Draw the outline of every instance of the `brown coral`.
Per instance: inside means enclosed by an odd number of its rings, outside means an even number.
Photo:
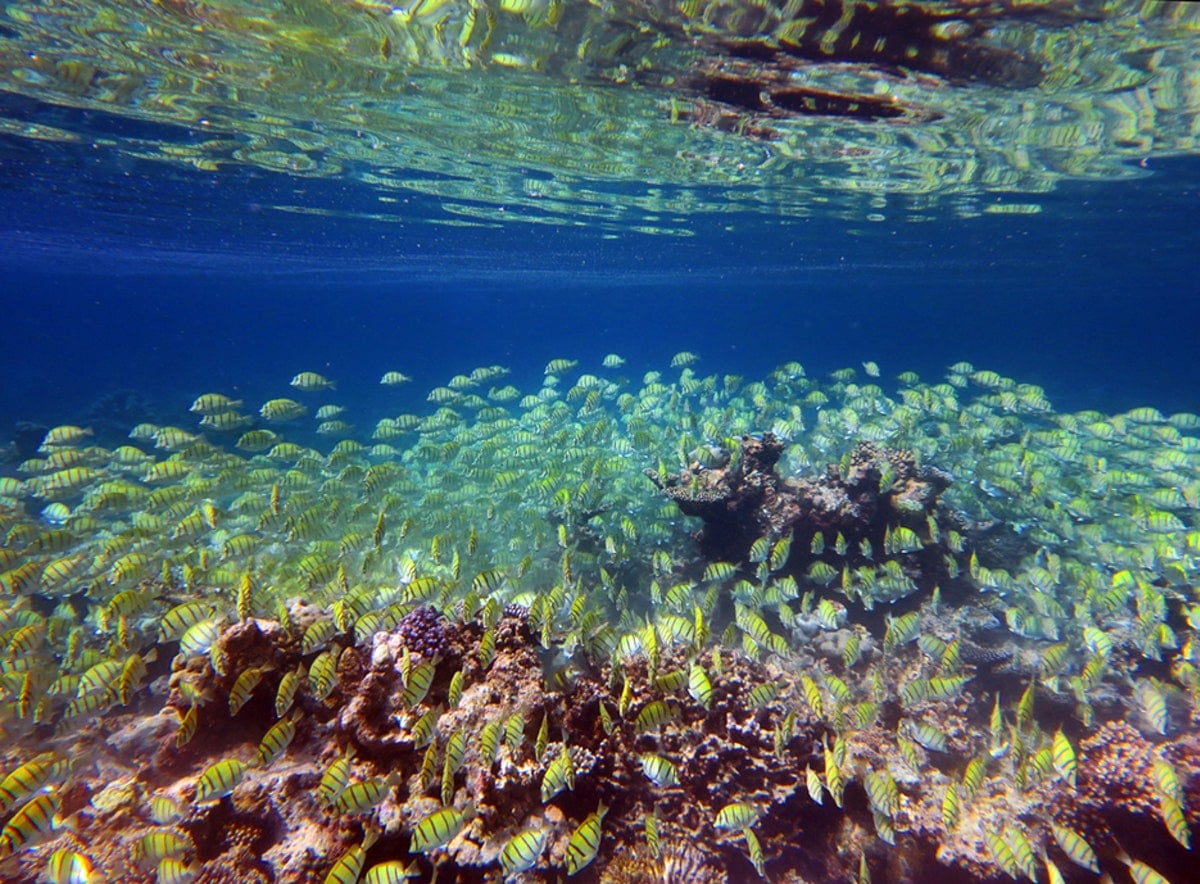
[[[962,518],[941,506],[940,495],[952,483],[948,473],[918,465],[912,453],[862,442],[849,452],[842,466],[829,465],[823,474],[785,479],[775,470],[785,445],[770,433],[759,437],[743,436],[741,456],[728,467],[707,469],[697,464],[677,475],[662,475],[649,469],[646,476],[685,513],[705,521],[698,538],[701,555],[710,560],[748,562],[752,544],[759,538],[794,538],[787,561],[773,566],[803,579],[817,561],[833,573],[863,567],[873,574],[877,564],[898,563],[909,580],[877,581],[864,588],[843,585],[845,595],[858,594],[867,608],[878,598],[891,602],[915,589],[950,583],[950,570],[946,563],[956,555],[940,540],[946,530],[962,527]],[[888,542],[892,532],[902,528],[921,541],[919,546],[892,550]]]
[[[1078,781],[1074,794],[1065,791],[1053,804],[1056,821],[1083,834],[1093,845],[1115,847],[1113,827],[1116,817],[1128,815],[1154,817],[1159,815],[1159,800],[1153,774],[1153,763],[1165,760],[1162,748],[1149,742],[1133,727],[1122,721],[1104,722],[1094,734],[1081,742]]]

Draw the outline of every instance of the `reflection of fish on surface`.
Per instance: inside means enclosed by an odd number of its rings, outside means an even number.
[[[979,83],[1007,88],[1031,88],[1043,79],[1043,65],[1038,59],[992,41],[988,29],[1003,20],[1003,11],[989,8],[936,10],[918,5],[816,0],[778,4],[715,1],[682,25],[705,53],[676,88],[696,100],[687,114],[693,122],[756,137],[772,138],[777,135],[762,121],[807,116],[847,117],[868,121],[900,118],[916,122],[931,122],[943,117],[940,111],[898,99],[888,87],[890,81],[903,81],[914,71],[953,85]],[[853,87],[841,82],[849,77],[858,81]],[[831,76],[813,81],[819,70]],[[677,72],[662,76],[673,81]]]

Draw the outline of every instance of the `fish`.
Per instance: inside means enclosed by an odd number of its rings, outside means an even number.
[[[351,847],[334,863],[324,880],[324,884],[357,884],[365,865],[367,852],[375,843],[379,835],[379,830],[373,827],[367,827],[362,840],[359,844]]]
[[[238,760],[226,758],[214,763],[205,769],[198,777],[194,802],[198,804],[205,804],[215,802],[231,794],[240,783],[248,769],[248,765]]]
[[[536,865],[547,843],[547,832],[541,829],[526,829],[512,836],[506,843],[500,854],[499,861],[506,876],[516,875],[529,870]]]
[[[199,422],[199,427],[219,432],[231,432],[243,429],[253,423],[253,417],[230,411],[232,412],[221,412],[204,416]]]
[[[688,694],[706,710],[710,708],[713,697],[713,687],[705,670],[698,664],[694,663],[690,667],[688,677]]]
[[[74,425],[62,425],[51,428],[42,439],[39,450],[47,451],[57,446],[64,446],[80,444],[90,437],[94,436],[94,432],[91,428],[87,428]]]
[[[179,858],[195,851],[195,845],[190,836],[178,829],[151,829],[138,837],[132,844],[131,852],[135,862],[139,864],[147,863],[151,865],[156,865],[166,858]]]
[[[401,702],[408,708],[413,708],[423,700],[431,687],[436,669],[433,663],[426,661],[413,666],[407,679],[401,697]]]
[[[155,793],[150,800],[150,817],[152,821],[161,826],[168,826],[178,822],[182,817],[182,811],[178,802],[171,796],[164,793]]]
[[[573,788],[575,779],[574,765],[569,753],[564,746],[561,752],[557,755],[547,764],[540,788],[541,799],[544,804],[564,790]]]
[[[1065,781],[1074,789],[1076,783],[1077,761],[1075,753],[1070,741],[1066,738],[1061,729],[1055,732],[1052,742],[1053,764],[1055,768]]]
[[[758,820],[761,814],[757,806],[744,802],[735,802],[722,807],[714,816],[714,826],[719,829],[740,829],[752,827]]]
[[[929,722],[909,719],[906,722],[908,735],[915,741],[924,748],[931,751],[944,752],[948,751],[948,743],[945,733],[935,725]]]
[[[351,775],[352,757],[348,755],[344,755],[334,761],[327,767],[318,783],[316,791],[318,803],[323,806],[328,807],[333,805],[349,784]]]
[[[825,767],[825,788],[837,807],[842,808],[846,779],[841,767],[841,763],[837,758],[837,753],[826,748],[824,753]]]
[[[49,788],[38,792],[15,811],[0,832],[0,860],[15,854],[27,845],[51,834],[58,824],[58,814],[61,807],[61,798],[57,791]]]
[[[961,815],[961,800],[958,788],[954,782],[949,782],[946,788],[941,806],[942,820],[943,825],[947,832],[953,832],[956,828]]]
[[[641,766],[647,778],[655,785],[661,787],[675,786],[679,784],[678,772],[674,764],[667,759],[659,755],[651,753],[646,753],[641,756]]]
[[[898,647],[916,639],[919,633],[919,612],[911,612],[897,617],[888,617],[883,643],[885,652],[891,651]]]
[[[195,399],[189,409],[193,413],[204,415],[210,415],[234,411],[244,406],[244,401],[240,399],[234,399],[219,393],[206,393],[199,396]]]
[[[1004,830],[1004,838],[1012,854],[1017,868],[1032,881],[1037,881],[1037,863],[1033,849],[1028,839],[1022,830],[1016,826],[1010,826]]]
[[[1063,825],[1052,822],[1050,828],[1054,841],[1067,857],[1078,866],[1099,875],[1100,869],[1098,856],[1088,842],[1077,832]]]
[[[268,670],[265,666],[247,668],[238,675],[229,691],[228,700],[229,715],[235,716],[248,701]]]
[[[398,860],[389,860],[371,867],[362,878],[363,884],[400,884],[410,878],[420,877],[421,873],[419,866],[414,862],[408,863]]]
[[[274,707],[277,719],[282,719],[292,707],[304,672],[302,663],[295,669],[284,674],[277,688]]]
[[[1136,884],[1170,884],[1169,880],[1155,869],[1143,861],[1133,858],[1119,847],[1117,856],[1118,860],[1126,865],[1130,876]]]
[[[767,681],[757,685],[747,694],[745,702],[748,708],[757,709],[765,706],[779,696],[781,688],[777,682]]]
[[[1047,884],[1065,884],[1065,879],[1060,869],[1051,861],[1044,851],[1042,857],[1047,876]]]
[[[394,386],[406,383],[411,382],[412,378],[398,371],[389,371],[384,373],[380,381],[381,384],[387,386]]]
[[[369,812],[380,803],[397,780],[395,774],[387,776],[378,776],[344,786],[332,801],[333,806],[342,814],[356,814]]]
[[[647,849],[653,858],[658,859],[662,853],[660,827],[658,818],[655,812],[645,814],[643,822],[643,831]]]
[[[189,743],[197,731],[199,719],[197,704],[193,703],[182,715],[175,736],[175,742],[176,748],[180,748]]]
[[[425,853],[444,846],[461,832],[467,820],[463,813],[451,807],[443,807],[420,820],[413,829],[409,850],[412,853]]]
[[[549,736],[549,718],[547,713],[544,713],[535,740],[533,754],[535,760],[540,762],[542,759],[548,744]]]
[[[17,766],[0,780],[0,815],[5,814],[20,801],[38,791],[61,775],[65,768],[65,760],[53,752],[44,752]]]
[[[894,817],[899,807],[899,793],[897,785],[890,775],[885,771],[869,771],[864,778],[864,786],[873,811],[889,818]]]
[[[637,731],[643,733],[654,730],[674,720],[677,714],[676,708],[670,702],[659,700],[655,700],[646,704],[638,714],[634,723]]]
[[[333,651],[324,651],[312,660],[309,666],[307,676],[314,698],[323,701],[331,694],[337,683],[337,657]]]
[[[272,431],[265,429],[255,429],[242,434],[235,445],[237,449],[251,453],[257,453],[269,450],[280,441],[280,436]]]
[[[1142,679],[1137,682],[1136,692],[1142,717],[1151,730],[1161,735],[1166,735],[1168,726],[1168,713],[1166,697],[1158,683],[1152,679]]]
[[[1191,850],[1191,841],[1190,826],[1185,815],[1182,801],[1170,796],[1162,795],[1160,799],[1160,812],[1167,830],[1178,843],[1187,850]]]
[[[324,647],[336,633],[336,626],[332,620],[320,619],[312,622],[306,629],[302,637],[301,644],[302,653],[308,655]]]
[[[567,876],[572,877],[591,864],[599,851],[602,835],[602,821],[608,809],[604,804],[600,803],[596,811],[590,814],[573,830],[567,845]]]
[[[478,751],[481,763],[488,769],[495,761],[504,729],[502,720],[494,719],[484,723],[480,730],[478,745]]]
[[[294,400],[286,398],[278,398],[267,401],[260,407],[259,414],[267,421],[282,423],[296,420],[307,414],[307,408]]]
[[[102,884],[104,878],[96,869],[88,856],[74,849],[63,847],[55,851],[47,861],[44,875],[48,884]]]
[[[819,774],[811,768],[811,766],[806,765],[805,771],[806,787],[811,799],[819,805],[823,805],[824,787]]]
[[[329,380],[319,373],[307,371],[296,374],[291,381],[290,385],[305,393],[321,392],[336,389],[336,383]]]
[[[299,710],[295,710],[289,716],[278,721],[270,727],[261,740],[253,763],[259,767],[266,767],[283,754],[294,738],[297,724],[303,714]]]

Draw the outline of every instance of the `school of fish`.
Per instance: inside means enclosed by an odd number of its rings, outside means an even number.
[[[303,370],[258,408],[216,391],[195,395],[195,426],[136,425],[123,443],[104,448],[86,426],[53,427],[36,456],[0,477],[0,877],[61,882],[204,880],[194,820],[230,808],[332,731],[353,656],[379,664],[383,639],[415,612],[429,608],[472,639],[471,664],[453,669],[414,646],[397,653],[396,725],[420,766],[388,772],[346,750],[323,758],[303,797],[326,824],[355,833],[318,862],[320,879],[338,884],[416,880],[617,880],[622,843],[668,880],[725,880],[678,877],[681,821],[699,827],[701,851],[733,880],[777,877],[797,863],[789,837],[800,812],[792,799],[704,779],[693,744],[732,738],[733,708],[764,741],[765,784],[777,776],[810,812],[869,821],[852,855],[860,882],[913,839],[932,838],[974,873],[1056,881],[1081,871],[1144,882],[1169,880],[1139,843],[1123,843],[1037,795],[1101,788],[1080,744],[1110,719],[1132,723],[1153,753],[1150,813],[1173,849],[1191,851],[1199,763],[1181,749],[1199,717],[1200,415],[1139,408],[1123,414],[1057,413],[1041,389],[959,362],[934,384],[904,372],[888,390],[875,362],[815,379],[793,361],[760,380],[702,374],[698,355],[685,352],[636,380],[615,353],[593,366],[555,357],[535,390],[517,390],[503,366],[482,366],[431,388],[421,413],[398,413],[360,431],[327,377]],[[787,442],[781,475],[822,473],[863,440],[903,450],[955,477],[943,498],[972,526],[1005,526],[1007,547],[986,531],[889,529],[884,549],[849,548],[840,534],[758,539],[745,562],[703,562],[689,534],[696,526],[646,480],[645,470],[701,469],[737,452],[741,436],[768,433]],[[486,682],[504,646],[503,621],[522,617],[539,656],[538,689],[548,698],[578,696],[584,683],[609,693],[570,704],[513,709],[470,728],[453,722]],[[121,720],[170,715],[170,738],[149,749],[187,772],[171,787],[149,778],[100,786],[90,747]],[[900,565],[907,553],[942,544],[958,589],[922,594]],[[532,788],[521,817],[501,822],[475,799],[517,769]],[[235,666],[228,635],[251,625],[289,651],[288,662]],[[784,572],[793,542],[823,557],[802,575]],[[126,822],[121,855],[97,845],[113,814]],[[220,719],[238,725],[217,754],[201,753]],[[410,375],[387,371],[383,388],[412,383]],[[622,760],[595,758],[604,746],[622,746]],[[471,842],[496,845],[460,863]],[[1001,798],[1030,813],[1002,817]],[[584,713],[596,727],[570,731]]]

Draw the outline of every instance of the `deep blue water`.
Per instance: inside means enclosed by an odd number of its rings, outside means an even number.
[[[209,389],[246,396],[248,406],[291,392],[287,382],[299,370],[321,371],[341,385],[331,400],[354,408],[347,418],[363,424],[422,405],[427,389],[482,364],[507,364],[521,390],[534,389],[549,358],[579,358],[585,371],[609,352],[622,353],[634,378],[686,348],[703,356],[699,369],[758,378],[784,360],[800,360],[812,374],[875,359],[887,378],[907,369],[933,379],[959,359],[1044,387],[1057,408],[1200,410],[1199,354],[1200,161],[1155,161],[1144,178],[1118,182],[1067,182],[1054,194],[1039,196],[1043,214],[864,223],[816,219],[785,223],[756,215],[689,219],[694,237],[665,237],[513,224],[496,230],[288,214],[264,207],[282,202],[365,210],[374,197],[346,183],[299,180],[263,173],[194,174],[92,159],[83,151],[36,152],[10,143],[0,177],[0,258],[3,340],[0,428],[28,419],[50,424],[86,419],[95,400],[115,390],[135,390],[158,420],[183,420],[192,397]],[[377,379],[390,368],[415,376],[408,388],[381,389]]]

